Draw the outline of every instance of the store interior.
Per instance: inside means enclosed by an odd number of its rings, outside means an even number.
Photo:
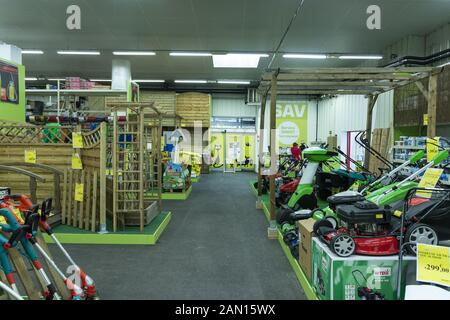
[[[376,5],[367,0],[315,1],[232,0],[120,1],[26,1],[7,2],[8,10],[0,10],[0,300],[450,300],[450,1],[379,0]]]

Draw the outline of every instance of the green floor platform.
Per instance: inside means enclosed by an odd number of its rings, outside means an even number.
[[[99,244],[122,245],[155,245],[171,219],[171,212],[161,212],[150,224],[145,227],[144,232],[140,232],[139,227],[127,227],[124,231],[112,232],[105,234],[101,234],[85,230],[78,229],[70,226],[62,225],[54,228],[55,234],[59,241],[64,244]],[[44,238],[47,243],[55,243],[48,235],[44,234]]]
[[[200,181],[201,177],[202,176],[197,176],[199,177],[191,177],[191,182],[196,183],[198,183]]]
[[[290,250],[284,242],[282,234],[278,231],[278,240],[280,245],[296,275],[297,278],[306,295],[309,300],[318,300],[316,295],[300,266],[297,260],[291,254]],[[270,204],[270,200],[268,195],[262,195],[262,203],[263,211],[268,221],[270,221],[270,214],[269,210]],[[255,182],[250,182],[250,188],[253,194],[257,197],[257,191],[253,183]],[[326,205],[322,203],[321,206]]]
[[[190,186],[188,190],[183,192],[172,192],[174,193],[168,192],[163,192],[161,197],[162,197],[163,200],[186,200],[189,198],[190,194],[192,191],[192,186]]]

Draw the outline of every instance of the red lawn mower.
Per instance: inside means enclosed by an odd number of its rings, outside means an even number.
[[[334,253],[342,257],[347,257],[355,254],[376,256],[397,255],[402,242],[410,243],[405,246],[408,253],[415,255],[417,248],[416,243],[423,243],[437,245],[440,240],[450,240],[450,190],[444,189],[429,189],[417,188],[411,190],[407,195],[405,200],[383,208],[369,201],[358,202],[354,204],[337,206],[337,215],[340,220],[340,227],[334,228],[331,222],[324,219],[317,222],[314,226],[314,232],[320,240],[327,244]],[[430,193],[430,198],[418,195],[418,191]],[[403,207],[403,211],[398,210]]]

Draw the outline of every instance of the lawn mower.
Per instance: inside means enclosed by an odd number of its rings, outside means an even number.
[[[352,270],[352,275],[358,287],[357,290],[358,297],[362,300],[385,300],[385,298],[383,294],[382,293],[368,287],[367,286],[367,280],[366,278],[360,270]],[[360,281],[359,282],[355,274],[359,274],[366,284],[366,286],[362,285]]]
[[[417,250],[417,243],[437,245],[440,240],[450,240],[450,190],[442,189],[436,189],[414,188],[408,192],[402,204],[396,203],[392,206],[381,207],[370,201],[358,202],[352,205],[341,205],[337,207],[337,214],[343,227],[334,228],[329,221],[324,219],[317,222],[314,227],[314,231],[321,241],[325,242],[333,252],[342,257],[347,257],[354,254],[381,256],[398,254],[403,242],[407,243],[406,248],[408,253],[415,255]],[[395,209],[403,205],[403,212]],[[429,196],[423,196],[423,192]]]

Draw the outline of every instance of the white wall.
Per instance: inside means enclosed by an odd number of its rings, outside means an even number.
[[[212,116],[221,117],[257,117],[257,106],[245,105],[245,96],[239,95],[222,95],[212,95]]]
[[[320,100],[318,110],[318,139],[325,141],[330,134],[330,130],[333,134],[339,134],[344,131],[365,130],[366,123],[368,99],[364,96],[360,95],[343,95],[335,98]],[[393,90],[379,96],[374,110],[372,128],[391,128],[393,121]]]

